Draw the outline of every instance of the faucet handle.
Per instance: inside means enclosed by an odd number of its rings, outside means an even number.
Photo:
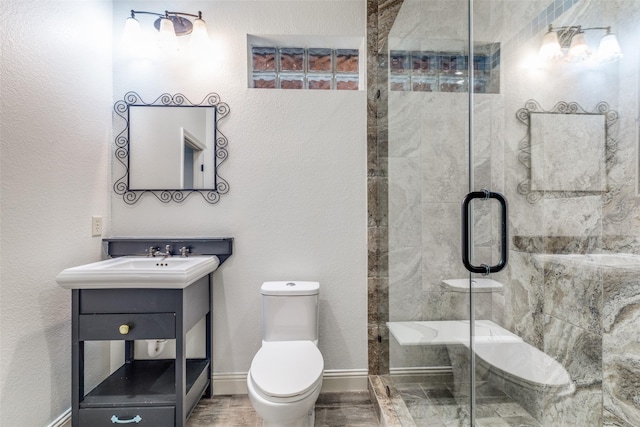
[[[188,257],[188,253],[190,252],[189,248],[183,246],[180,250],[181,257]]]
[[[145,249],[146,254],[147,252],[147,257],[154,257],[157,249],[156,247],[151,246],[147,249]]]
[[[165,254],[166,256],[170,256],[172,255],[171,252],[171,245],[166,244],[168,245],[165,246]]]

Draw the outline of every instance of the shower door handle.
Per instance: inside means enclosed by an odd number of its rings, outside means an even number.
[[[466,269],[473,273],[481,273],[484,275],[501,271],[506,266],[508,259],[508,253],[507,202],[505,197],[500,193],[483,190],[468,193],[462,200],[462,261]],[[471,264],[470,255],[471,228],[469,222],[469,208],[470,202],[474,199],[479,199],[484,200],[495,199],[499,202],[501,209],[501,258],[497,264],[491,266],[484,264],[477,266]]]

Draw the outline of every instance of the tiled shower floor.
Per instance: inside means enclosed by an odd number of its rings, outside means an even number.
[[[469,410],[468,403],[465,398],[458,402],[452,393],[452,383],[441,382],[429,383],[405,383],[395,384],[395,388],[402,398],[416,426],[423,427],[456,427],[469,426]],[[476,427],[540,427],[542,426],[518,404],[497,388],[486,383],[477,385],[476,392]]]

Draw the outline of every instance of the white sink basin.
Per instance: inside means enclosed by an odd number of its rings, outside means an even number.
[[[165,258],[133,257],[120,257],[66,269],[59,273],[55,280],[62,288],[73,289],[112,288],[174,288],[183,289],[202,277],[216,270],[220,263],[217,256],[193,256],[185,258],[169,257]]]

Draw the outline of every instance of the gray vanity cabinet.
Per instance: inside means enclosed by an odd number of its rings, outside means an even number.
[[[183,427],[187,418],[202,396],[211,397],[211,280],[209,274],[183,289],[151,288],[93,289],[72,289],[72,427],[98,427],[122,424],[158,427]],[[125,342],[124,364],[92,390],[84,394],[85,341],[120,340]],[[176,359],[137,360],[134,354],[134,339],[176,339]],[[206,325],[205,343],[206,353],[204,358],[186,359],[186,333],[204,317]]]

